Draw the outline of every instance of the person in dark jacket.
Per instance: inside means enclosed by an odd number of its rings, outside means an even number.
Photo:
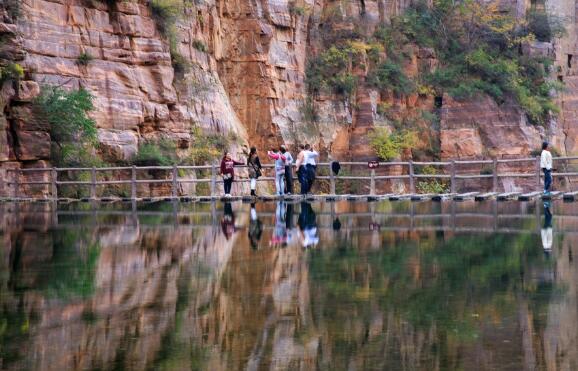
[[[220,170],[220,175],[223,177],[225,197],[230,197],[231,190],[234,179],[234,165],[244,165],[244,163],[239,161],[233,160],[230,153],[226,152],[221,161]]]
[[[292,169],[294,164],[294,160],[292,155],[287,149],[285,145],[282,145],[280,149],[281,153],[286,157],[285,166],[285,193],[289,195],[293,193],[293,173]]]
[[[250,180],[251,196],[256,196],[256,186],[257,180],[262,174],[262,166],[255,147],[251,147],[249,155],[247,162],[248,168],[248,172]]]

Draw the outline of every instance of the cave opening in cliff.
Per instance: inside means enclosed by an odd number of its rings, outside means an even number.
[[[441,109],[443,105],[443,96],[436,96],[434,99],[434,107],[437,109]]]
[[[572,54],[568,54],[567,57],[567,65],[568,69],[571,69],[572,67],[572,62],[573,56]]]

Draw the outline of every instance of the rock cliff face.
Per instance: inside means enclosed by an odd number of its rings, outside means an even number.
[[[305,73],[307,61],[319,52],[327,35],[356,27],[369,36],[378,25],[401,13],[410,4],[411,0],[355,0],[343,1],[321,0],[266,0],[252,1],[230,0],[205,0],[187,3],[176,25],[176,35],[171,42],[163,35],[147,1],[53,0],[24,0],[10,3],[1,14],[0,33],[3,41],[0,52],[0,63],[17,62],[24,67],[25,75],[18,83],[8,82],[3,85],[0,124],[0,168],[50,166],[50,139],[47,130],[34,119],[29,105],[43,83],[71,88],[83,87],[94,93],[96,109],[93,114],[99,128],[98,136],[103,154],[113,161],[129,160],[136,152],[140,141],[168,136],[176,141],[180,149],[187,149],[195,139],[190,130],[194,127],[236,138],[230,145],[235,153],[250,142],[262,148],[283,143],[312,142],[336,159],[368,159],[374,156],[368,145],[367,134],[373,127],[388,124],[377,107],[387,103],[399,117],[413,116],[417,110],[435,111],[433,99],[415,95],[402,98],[383,95],[361,85],[352,102],[334,95],[315,96],[318,118],[315,123],[309,123],[304,114],[306,98]],[[430,129],[429,135],[440,142],[442,159],[526,155],[544,138],[548,138],[564,153],[576,153],[575,130],[576,64],[573,57],[576,46],[575,11],[572,1],[546,1],[546,7],[567,19],[567,36],[553,43],[537,43],[527,51],[555,55],[558,77],[568,85],[560,97],[561,113],[544,131],[529,125],[520,111],[508,104],[498,106],[489,100],[457,102],[444,98],[440,112],[441,129]],[[435,57],[425,51],[416,51],[414,59],[405,68],[409,76],[421,66],[435,64]],[[502,8],[523,17],[532,5],[524,0],[501,1]],[[171,61],[171,49],[182,57],[189,68],[180,72]],[[77,61],[84,53],[94,57],[85,66]],[[354,72],[363,81],[366,72],[360,65]],[[11,11],[19,3],[19,13]]]

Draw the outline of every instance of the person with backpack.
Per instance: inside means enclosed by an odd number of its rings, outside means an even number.
[[[286,157],[285,166],[285,193],[289,195],[293,193],[293,176],[292,172],[293,162],[294,160],[291,154],[287,149],[285,145],[281,145],[281,153]]]
[[[251,196],[256,197],[256,188],[257,180],[262,174],[262,166],[255,147],[251,147],[248,159],[247,160],[248,169],[248,173],[250,180]]]
[[[268,152],[268,156],[275,161],[275,182],[277,195],[282,196],[284,195],[284,187],[285,169],[285,165],[286,157],[276,149],[272,149]]]

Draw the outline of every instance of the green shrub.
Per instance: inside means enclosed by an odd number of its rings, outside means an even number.
[[[84,143],[96,143],[97,130],[95,121],[88,116],[88,113],[94,110],[92,94],[86,90],[82,88],[78,90],[66,91],[58,87],[52,87],[44,86],[35,101],[35,107],[39,116],[50,124],[50,133],[52,141],[59,145],[66,143],[74,143],[80,145]]]
[[[563,20],[555,16],[547,14],[545,11],[535,10],[536,11],[529,12],[527,16],[528,22],[528,31],[536,36],[536,40],[544,42],[550,42],[554,38],[563,36],[566,32],[565,28],[563,24]]]
[[[18,19],[21,13],[21,0],[3,0],[3,2],[0,2],[0,6],[4,8],[7,12],[8,16],[13,20],[14,20]]]
[[[192,143],[189,152],[189,157],[193,164],[199,165],[212,162],[218,159],[229,146],[231,142],[237,141],[239,139],[234,135],[230,134],[228,137],[221,134],[205,134],[200,127],[195,126],[191,131]]]
[[[132,160],[132,163],[136,166],[170,166],[178,164],[178,158],[176,152],[176,147],[175,143],[169,140],[164,139],[162,140],[146,142],[140,144],[137,153]]]
[[[76,62],[78,65],[87,66],[94,58],[90,53],[86,52],[82,52],[77,58],[77,60]]]
[[[391,60],[387,60],[382,63],[368,75],[367,80],[369,84],[381,90],[392,91],[397,94],[411,94],[415,89],[415,85],[404,73],[400,65],[395,63]]]
[[[16,63],[11,63],[4,67],[0,67],[0,83],[11,80],[18,80],[24,77],[24,70],[22,66]]]
[[[354,55],[359,52],[347,45],[343,46],[337,46],[335,45],[309,61],[306,71],[306,85],[310,94],[315,94],[325,90],[330,90],[331,92],[349,97],[355,90],[358,84],[357,77],[351,74],[351,67]]]
[[[418,193],[429,194],[441,194],[448,193],[450,189],[449,185],[447,180],[441,180],[437,178],[431,179],[425,179],[418,181],[416,186]],[[432,166],[425,166],[422,168],[415,172],[419,174],[430,175],[434,175],[438,174],[438,170]]]
[[[207,52],[208,50],[207,46],[200,40],[193,40],[192,45],[194,48],[202,52]]]
[[[403,150],[411,148],[416,143],[416,137],[414,132],[406,130],[398,130],[391,133],[385,128],[376,128],[369,136],[371,146],[379,158],[385,161],[392,160],[400,156],[400,155]]]
[[[150,5],[151,11],[160,32],[166,37],[168,37],[176,22],[184,10],[182,0],[151,0]]]

